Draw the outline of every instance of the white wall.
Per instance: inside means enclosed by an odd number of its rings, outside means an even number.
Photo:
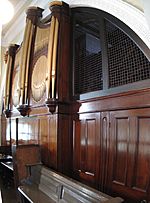
[[[143,5],[144,9],[144,13],[149,26],[149,30],[150,28],[150,0],[142,0]]]

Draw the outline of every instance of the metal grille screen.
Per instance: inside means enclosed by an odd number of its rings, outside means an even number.
[[[137,46],[126,34],[118,28],[109,22],[107,20],[106,25],[106,34],[108,46],[108,50],[109,80],[109,88],[123,85],[143,80],[148,79],[150,79],[150,63],[139,48]]]
[[[83,23],[84,19],[83,18],[82,25],[81,27],[80,23],[76,23],[75,30],[75,54],[74,75],[74,90],[75,94],[81,94],[95,91],[100,90],[102,90],[103,86],[102,81],[102,58],[100,41],[99,36],[99,31],[95,29],[97,28],[95,27],[99,27],[94,20],[92,22],[87,20],[85,24]]]

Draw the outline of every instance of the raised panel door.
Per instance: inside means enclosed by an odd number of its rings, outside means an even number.
[[[100,146],[100,113],[93,113],[89,114],[81,114],[80,116],[80,120],[76,121],[74,121],[74,135],[73,160],[73,164],[75,176],[82,182],[83,182],[94,187],[97,187],[98,181],[99,167],[100,156],[99,158]]]
[[[135,110],[131,110],[119,111],[111,112],[110,138],[109,155],[109,170],[107,171],[108,175],[108,182],[107,188],[114,194],[120,195],[126,199],[126,202],[139,202],[144,199],[150,200],[150,148],[150,109],[139,109]]]

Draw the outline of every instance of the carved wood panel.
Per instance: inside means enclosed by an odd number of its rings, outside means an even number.
[[[110,158],[109,161],[109,168],[107,172],[109,179],[109,183],[107,187],[115,194],[119,194],[123,196],[127,199],[129,198],[134,202],[139,201],[143,199],[150,200],[149,194],[150,190],[150,149],[149,151],[150,145],[150,109],[138,109],[136,110],[128,110],[111,112],[110,144],[109,151]]]
[[[58,136],[57,132],[58,126],[57,127],[58,123],[58,120],[57,115],[50,115],[49,118],[49,126],[48,124],[49,132],[49,147],[50,157],[49,164],[52,168],[57,169],[57,161],[58,157],[56,156],[58,156],[57,151],[57,138],[58,140],[57,136]]]
[[[137,124],[136,128],[137,134],[137,141],[135,153],[134,171],[135,177],[131,180],[133,180],[133,187],[142,192],[147,193],[150,191],[150,114],[149,116],[146,112],[147,115],[144,116],[144,115],[141,116],[136,118],[137,120]]]
[[[115,155],[116,153],[115,160],[113,166],[113,172],[114,170],[113,176],[114,182],[115,180],[118,184],[125,185],[126,181],[127,167],[127,160],[129,139],[129,118],[127,117],[119,117],[121,118],[116,118],[116,141],[116,148]]]
[[[49,121],[47,117],[43,116],[44,117],[40,117],[39,126],[40,133],[39,134],[39,143],[41,146],[41,153],[42,161],[46,164],[44,165],[49,165],[50,154],[49,151],[48,147],[49,141],[49,131],[48,124],[49,126]]]
[[[74,169],[75,177],[85,183],[95,187],[97,186],[96,180],[98,176],[99,168],[99,159],[100,139],[100,113],[93,113],[89,114],[81,114],[80,116],[80,120],[74,122],[74,131],[75,129],[74,136],[74,149],[73,153],[74,159]]]

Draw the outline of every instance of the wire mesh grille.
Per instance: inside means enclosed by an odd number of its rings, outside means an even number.
[[[109,80],[109,88],[115,87],[131,83],[148,79],[150,79],[150,63],[143,53],[142,52],[137,46],[125,33],[115,26],[109,22],[107,20],[106,25],[106,34],[108,46],[108,50]]]
[[[78,26],[75,31],[75,57],[74,82],[74,86],[75,94],[81,94],[99,90],[102,90],[103,86],[102,79],[102,57],[101,52],[100,41],[97,37],[93,35],[88,33],[88,31],[84,30],[82,30],[82,28]]]

